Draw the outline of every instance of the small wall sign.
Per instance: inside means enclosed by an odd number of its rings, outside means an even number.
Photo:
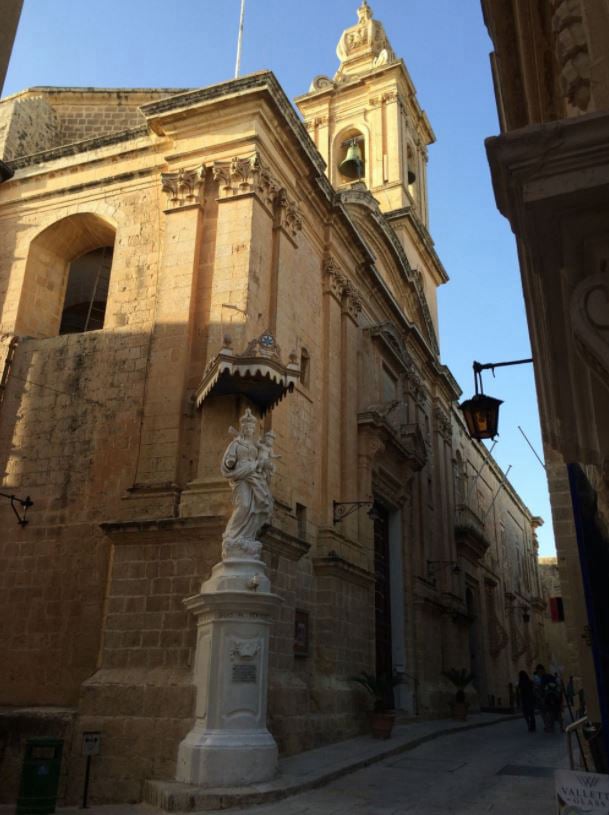
[[[609,815],[609,775],[582,772],[567,770],[556,770],[555,775],[555,783],[557,803],[557,813],[565,815],[584,815],[588,813],[594,813],[594,815]]]
[[[87,731],[82,734],[83,738],[82,745],[82,754],[85,756],[99,755],[101,743],[101,732],[95,731]]]
[[[256,683],[257,679],[257,668],[256,663],[247,662],[243,662],[232,665],[232,683]]]

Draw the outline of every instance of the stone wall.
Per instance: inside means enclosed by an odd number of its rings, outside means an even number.
[[[126,130],[145,126],[145,118],[139,108],[144,103],[163,98],[174,93],[179,93],[181,89],[119,90],[33,88],[0,100],[0,159],[9,162],[17,158],[91,139],[95,139]]]

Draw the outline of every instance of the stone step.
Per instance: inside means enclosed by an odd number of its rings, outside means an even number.
[[[413,720],[403,724],[396,724],[393,735],[389,740],[378,740],[368,736],[358,737],[288,757],[279,760],[279,774],[271,781],[246,787],[216,789],[199,787],[173,781],[149,780],[144,784],[143,802],[166,812],[191,812],[217,810],[274,802],[323,785],[345,775],[396,754],[410,750],[430,740],[462,730],[476,729],[509,721],[518,717],[487,714],[474,714],[465,722],[450,720]]]

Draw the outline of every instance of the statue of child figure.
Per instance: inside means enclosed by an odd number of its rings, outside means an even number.
[[[276,435],[273,431],[267,431],[257,444],[258,451],[257,470],[263,474],[269,484],[275,470],[274,460],[281,458],[281,456],[273,452],[273,446]]]

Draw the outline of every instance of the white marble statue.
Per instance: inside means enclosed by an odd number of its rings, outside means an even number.
[[[240,428],[238,432],[231,429],[235,436],[225,451],[221,465],[221,474],[228,479],[232,490],[233,510],[223,535],[223,558],[240,557],[252,557],[259,559],[262,546],[256,538],[262,527],[270,522],[273,509],[273,500],[270,488],[270,482],[274,469],[274,459],[279,458],[272,451],[274,435],[270,430],[259,441],[254,440],[257,420],[248,407],[240,420]]]

